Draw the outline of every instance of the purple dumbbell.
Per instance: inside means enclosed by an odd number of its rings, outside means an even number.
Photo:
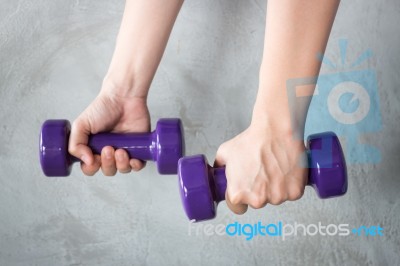
[[[212,219],[216,216],[216,207],[219,202],[225,200],[225,195],[227,184],[224,167],[220,168],[214,168],[209,165],[204,155],[197,155],[181,158],[178,163],[178,170],[180,193],[184,209],[189,219],[197,221]],[[309,135],[307,142],[307,151],[309,167],[308,185],[313,186],[320,198],[327,198],[340,196],[346,193],[347,189],[347,172],[345,160],[340,143],[336,135],[332,132],[326,132],[324,133]]]
[[[103,147],[107,146],[111,146],[117,149],[123,149],[127,151],[130,158],[134,158],[142,160],[146,160],[156,161],[159,174],[177,174],[177,162],[184,154],[184,138],[182,125],[180,119],[160,119],[157,123],[156,129],[150,133],[128,133],[124,134],[112,133],[103,133],[95,134],[90,136],[88,145],[95,154],[100,154]],[[65,120],[46,120],[41,129],[39,149],[40,151],[40,161],[43,172],[46,176],[69,176],[72,163],[81,161],[68,153],[68,142],[71,127],[69,121]]]

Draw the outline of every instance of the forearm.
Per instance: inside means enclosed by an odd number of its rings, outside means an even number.
[[[127,0],[124,13],[113,56],[109,69],[104,80],[106,84],[105,88],[122,97],[147,97],[148,90],[164,52],[171,31],[183,1],[184,0]]]
[[[292,128],[286,83],[289,79],[298,78],[317,77],[322,62],[316,56],[324,52],[340,0],[269,0],[268,5],[263,58],[260,70],[259,89],[253,113],[253,123],[265,123],[270,127],[276,126],[289,131],[298,130],[303,131],[308,106],[302,110],[297,110],[299,119],[298,128]],[[315,86],[307,86],[308,91],[303,93],[312,96]]]

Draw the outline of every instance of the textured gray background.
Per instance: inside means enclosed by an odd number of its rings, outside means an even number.
[[[364,139],[382,151],[382,162],[374,165],[349,165],[349,191],[345,197],[323,201],[317,199],[312,189],[307,188],[304,197],[297,202],[289,202],[277,207],[268,206],[258,211],[251,210],[244,216],[236,217],[221,203],[217,219],[207,223],[262,222],[343,223],[353,226],[378,225],[384,226],[384,237],[321,237],[293,237],[287,240],[259,237],[247,242],[241,237],[215,236],[188,236],[188,223],[180,205],[176,176],[158,176],[152,162],[143,172],[128,175],[84,177],[76,165],[70,178],[52,179],[43,176],[38,161],[38,135],[42,121],[51,118],[66,118],[72,120],[90,103],[97,93],[111,57],[123,7],[123,1],[87,0],[68,1],[32,0],[1,0],[0,17],[0,265],[162,265],[250,265],[280,264],[379,265],[399,265],[400,236],[399,229],[400,200],[399,196],[400,148],[399,134],[400,36],[400,2],[396,0],[376,1],[342,1],[327,49],[329,58],[339,59],[338,38],[349,39],[349,57],[354,58],[369,48],[375,53],[365,66],[377,72],[383,126],[380,132],[367,135]],[[264,29],[265,1],[208,1],[186,1],[179,16],[164,57],[153,83],[149,99],[153,125],[159,117],[182,117],[185,126],[188,154],[205,153],[212,162],[219,144],[243,130],[248,124],[256,92]]]

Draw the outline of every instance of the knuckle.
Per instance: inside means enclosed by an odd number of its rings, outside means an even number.
[[[283,202],[287,200],[287,193],[282,189],[275,189],[271,191],[271,197],[270,195],[269,203],[273,205],[279,205],[283,203]]]
[[[294,201],[292,200],[297,200],[301,198],[303,196],[305,187],[301,185],[294,185],[290,187],[288,193],[288,199]]]
[[[259,209],[264,207],[265,206],[267,201],[266,197],[256,197],[250,202],[250,206],[255,209]]]
[[[235,193],[230,193],[229,197],[229,201],[234,205],[238,205],[242,203],[243,199],[243,193],[239,192],[233,192]]]

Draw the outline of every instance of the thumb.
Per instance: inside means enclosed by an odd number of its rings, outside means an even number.
[[[87,120],[79,118],[74,121],[72,126],[69,141],[69,147],[68,149],[70,154],[80,159],[84,164],[88,165],[92,165],[94,161],[94,157],[91,149],[87,146],[90,133],[91,133],[90,126]]]

